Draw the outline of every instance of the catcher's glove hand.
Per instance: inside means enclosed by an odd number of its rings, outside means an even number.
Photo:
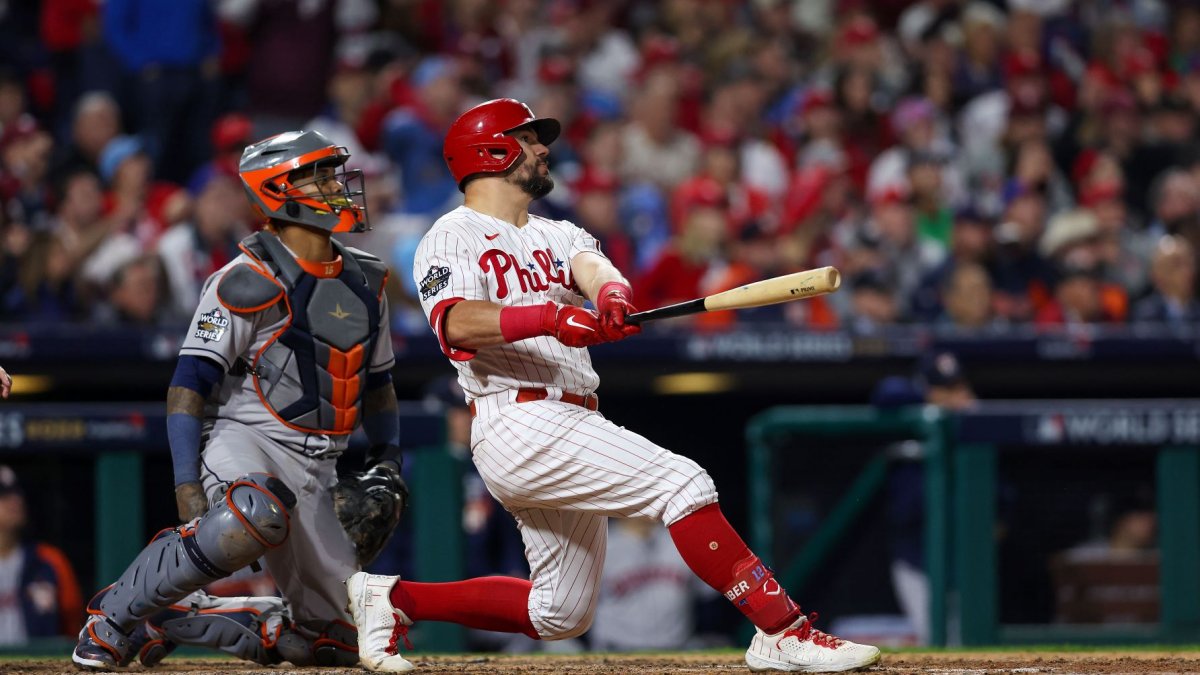
[[[332,493],[336,515],[355,546],[358,565],[365,567],[374,561],[390,538],[408,504],[408,489],[399,472],[398,468],[393,462],[383,461],[364,472],[345,477],[334,488]]]

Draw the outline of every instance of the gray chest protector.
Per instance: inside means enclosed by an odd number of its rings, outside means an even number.
[[[217,286],[218,300],[230,311],[244,315],[256,313],[283,302],[288,316],[287,323],[244,363],[265,406],[284,425],[303,432],[338,435],[351,434],[360,419],[367,369],[379,332],[383,289],[388,269],[378,258],[330,240],[341,261],[340,273],[334,263],[325,264],[325,274],[316,275],[305,270],[274,235],[260,231],[244,239],[239,247],[255,262],[239,264],[226,272]]]

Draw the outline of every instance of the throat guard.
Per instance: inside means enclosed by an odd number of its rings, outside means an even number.
[[[308,433],[344,435],[352,432],[361,416],[362,398],[370,356],[377,341],[386,268],[379,259],[331,240],[334,249],[342,258],[342,272],[336,276],[318,277],[305,271],[274,235],[261,231],[243,240],[240,248],[282,287],[288,321],[255,355],[247,370],[253,376],[255,388],[264,404],[280,422],[291,428]],[[249,313],[233,304],[259,309],[251,303],[231,303],[226,305],[232,312]]]

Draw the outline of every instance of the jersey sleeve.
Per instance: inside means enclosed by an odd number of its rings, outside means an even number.
[[[453,347],[446,342],[444,332],[444,321],[447,310],[461,300],[491,300],[485,276],[476,256],[460,235],[448,229],[433,229],[423,238],[417,250],[413,267],[413,276],[423,310],[444,354],[453,360],[464,361],[473,358],[475,351]]]
[[[599,241],[592,235],[583,228],[567,223],[563,221],[564,225],[572,229],[571,248],[568,256],[572,258],[581,253],[593,253],[607,259],[607,257],[602,251]]]
[[[390,330],[389,310],[387,297],[383,294],[380,305],[380,322],[378,328],[378,333],[367,371],[373,373],[391,369],[395,362]]]
[[[198,305],[180,351],[180,355],[190,355],[208,358],[220,363],[226,371],[230,370],[239,357],[246,353],[254,341],[257,329],[255,323],[256,314],[237,314],[224,307],[217,297],[217,284],[224,269],[211,276],[206,282]]]

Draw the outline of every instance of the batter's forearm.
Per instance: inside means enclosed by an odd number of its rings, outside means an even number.
[[[500,315],[503,306],[485,301],[464,300],[455,304],[448,310],[444,321],[445,339],[448,344],[457,348],[473,350],[507,343],[501,328]]]
[[[629,282],[615,266],[605,257],[589,252],[585,252],[576,255],[572,260],[572,273],[574,280],[586,297],[595,301],[601,287],[610,282],[616,282],[628,286]]]

